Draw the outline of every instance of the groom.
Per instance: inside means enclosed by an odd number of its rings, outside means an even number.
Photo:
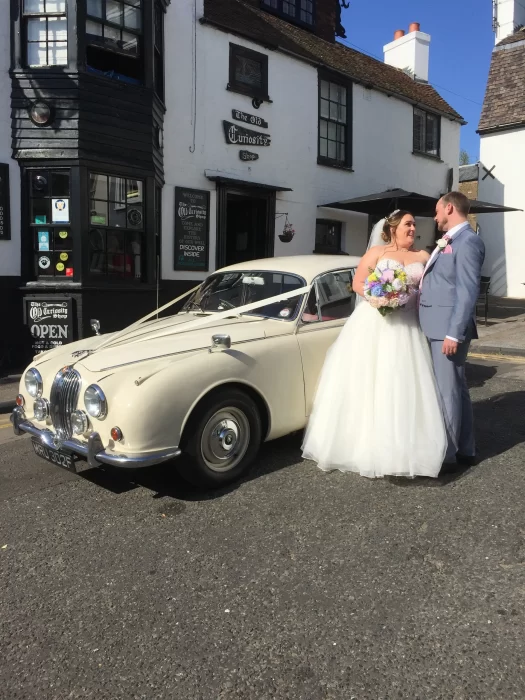
[[[471,228],[467,219],[471,202],[461,192],[449,192],[437,202],[435,220],[439,230],[443,233],[425,268],[421,284],[419,315],[421,327],[430,343],[435,375],[443,409],[447,431],[448,443],[445,465],[449,467],[454,464],[472,465],[475,461],[475,444],[472,406],[465,376],[465,364],[471,339],[478,338],[475,320],[476,304],[480,287],[480,276],[485,254],[484,243]]]

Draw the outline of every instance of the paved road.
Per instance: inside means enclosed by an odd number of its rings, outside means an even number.
[[[9,440],[0,415],[0,599],[0,695],[3,700],[87,699],[204,700],[378,700],[389,699],[497,700],[525,697],[525,470],[525,364],[497,362],[489,357],[469,367],[483,463],[453,480],[369,481],[353,475],[323,474],[310,463],[301,462],[297,436],[266,445],[251,479],[224,492],[199,494],[184,486],[165,468],[138,475],[136,482],[95,469],[73,476],[34,457],[28,439]]]

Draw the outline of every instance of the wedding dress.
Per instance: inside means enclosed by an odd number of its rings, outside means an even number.
[[[436,478],[445,458],[447,439],[427,341],[419,326],[417,304],[418,296],[415,290],[407,305],[384,317],[365,301],[358,304],[335,342],[329,350],[320,376],[313,408],[303,441],[303,457],[316,461],[322,470],[352,471],[371,478],[383,477],[387,475],[413,477],[419,475]],[[415,262],[404,267],[410,283],[417,290],[424,268],[423,263]],[[388,260],[389,266],[393,263],[403,267],[398,261]]]

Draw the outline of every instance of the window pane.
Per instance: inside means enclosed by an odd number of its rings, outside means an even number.
[[[124,275],[127,270],[129,275],[131,271],[131,258],[125,253],[124,234],[119,232],[109,231],[107,235],[107,270],[108,274],[120,275]]]
[[[141,15],[140,10],[135,8],[124,5],[124,25],[129,28],[136,29],[141,29]]]
[[[332,140],[336,140],[337,136],[337,128],[335,123],[329,122],[328,125],[328,138]]]
[[[24,11],[27,13],[44,13],[45,9],[44,0],[24,0]]]
[[[53,197],[68,197],[70,193],[70,178],[69,173],[65,172],[53,172],[51,175],[51,192]]]
[[[104,27],[104,36],[105,38],[116,42],[120,41],[121,32],[122,31],[113,27],[105,26]]]
[[[116,204],[111,202],[109,205],[109,225],[121,228],[126,228],[126,211],[125,206],[120,204]]]
[[[48,43],[48,65],[67,65],[67,42],[58,42],[54,43]]]
[[[97,199],[106,200],[108,199],[108,193],[107,176],[103,175],[96,174],[90,173],[90,196]]]
[[[131,258],[132,264],[132,274],[136,279],[140,279],[141,275],[141,264],[142,260],[141,256],[142,248],[142,238],[140,234],[128,234],[126,244],[127,242],[127,252]]]
[[[143,182],[136,180],[127,180],[127,188],[126,197],[128,204],[143,201]]]
[[[319,149],[320,153],[319,153],[321,157],[327,157],[328,155],[328,143],[326,139],[322,138],[320,140]]]
[[[57,13],[66,11],[66,0],[46,0],[46,13]]]
[[[126,4],[136,7],[140,8],[141,6],[142,0],[124,0]]]
[[[334,102],[330,102],[330,119],[336,120],[338,119],[339,111],[339,105]]]
[[[46,18],[32,18],[27,20],[27,33],[28,41],[32,42],[37,41],[45,42],[46,38]]]
[[[413,130],[413,150],[419,152],[424,152],[424,142],[425,140],[424,133],[425,113],[420,110],[414,109]]]
[[[43,66],[47,65],[47,48],[45,43],[29,43],[28,46],[28,64],[31,66]]]
[[[333,141],[328,141],[328,158],[334,160],[338,159],[337,158],[337,144]]]
[[[106,0],[106,18],[107,20],[117,24],[122,25],[123,20],[122,15],[123,8],[122,3],[118,2],[115,0]]]
[[[327,99],[329,98],[329,84],[326,80],[321,80],[321,97]]]
[[[427,153],[434,155],[438,155],[438,132],[439,118],[434,115],[427,114],[426,121],[426,140],[425,149]]]
[[[339,146],[339,161],[342,163],[346,163],[346,146],[344,142],[341,142]]]
[[[320,124],[320,136],[324,138],[328,137],[327,136],[328,131],[327,126],[327,122],[321,119]]]
[[[262,67],[260,62],[246,57],[237,55],[235,58],[235,80],[239,82],[252,86],[262,87]]]
[[[49,211],[49,207],[50,199],[33,199],[31,202],[31,223],[38,224],[45,224],[50,222]]]
[[[287,14],[293,16],[291,17],[295,17],[296,11],[295,4],[295,0],[283,0],[282,6],[283,10],[282,10],[284,14]]]
[[[53,41],[58,42],[67,41],[67,22],[66,18],[61,18],[50,17],[48,20],[48,24],[47,37],[49,41]]]
[[[346,107],[343,106],[339,106],[339,113],[338,118],[340,122],[346,123]]]
[[[89,234],[90,264],[90,272],[97,274],[105,274],[106,270],[105,241],[105,231],[98,229],[92,229]]]
[[[124,178],[110,177],[109,180],[109,199],[112,201],[124,203],[125,202],[126,188],[126,182]]]
[[[320,104],[320,113],[321,117],[328,118],[330,117],[330,104],[327,100],[323,99],[321,99]]]
[[[87,0],[87,11],[88,15],[92,15],[93,16],[102,18],[102,0]]]
[[[87,19],[86,24],[86,33],[92,35],[98,36],[102,36],[102,24]]]
[[[122,48],[127,51],[133,54],[138,54],[138,37],[134,34],[128,32],[122,31]]]
[[[90,220],[92,224],[105,226],[108,223],[107,202],[103,202],[99,201],[91,200],[90,205]]]

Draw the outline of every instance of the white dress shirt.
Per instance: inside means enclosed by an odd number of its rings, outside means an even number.
[[[470,222],[466,221],[455,226],[448,231],[443,233],[443,236],[447,235],[450,241],[455,237],[462,231],[468,227]],[[425,267],[424,275],[432,262],[434,261],[435,257],[439,254],[441,249],[436,245],[436,247],[432,253]],[[447,335],[446,338],[447,338],[456,342],[461,342],[457,339]]]

